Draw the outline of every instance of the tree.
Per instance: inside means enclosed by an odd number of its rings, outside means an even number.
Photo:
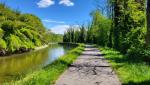
[[[150,0],[147,0],[147,9],[146,13],[147,19],[147,31],[146,40],[146,44],[149,45],[150,43]]]

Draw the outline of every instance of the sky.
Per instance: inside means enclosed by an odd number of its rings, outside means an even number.
[[[13,9],[17,9],[21,11],[23,13],[30,13],[35,15],[39,17],[43,23],[46,28],[52,30],[52,32],[54,32],[58,34],[63,34],[66,29],[68,29],[70,25],[73,25],[78,26],[78,25],[87,23],[91,21],[91,19],[90,15],[91,11],[95,9],[95,0],[0,0],[0,2],[2,2],[6,4],[8,6]],[[100,3],[103,6],[105,4],[106,0],[101,0]]]

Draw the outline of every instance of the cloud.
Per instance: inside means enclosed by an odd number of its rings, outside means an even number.
[[[69,30],[70,25],[58,25],[56,26],[55,26],[51,28],[50,28],[52,32],[56,33],[57,34],[64,34],[65,30],[66,32],[68,28]]]
[[[61,4],[62,4],[66,6],[74,6],[74,3],[69,0],[62,0],[58,3]]]
[[[55,4],[55,2],[51,0],[40,0],[37,4],[39,8],[46,8],[50,6]]]
[[[77,30],[79,30],[77,29],[81,26],[77,25],[57,25],[55,26],[51,28],[50,28],[52,32],[56,33],[57,34],[64,34],[69,28],[70,30],[70,26],[71,26]]]
[[[64,24],[66,22],[62,21],[56,21],[54,20],[46,19],[41,21],[49,23],[51,23]]]

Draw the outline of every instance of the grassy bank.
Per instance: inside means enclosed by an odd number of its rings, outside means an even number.
[[[104,55],[105,57],[112,66],[115,71],[118,75],[119,78],[123,85],[150,85],[150,66],[148,65],[145,64],[147,63],[141,62],[139,59],[139,61],[135,59],[136,60],[131,59],[126,56],[123,55],[119,52],[109,48],[100,48],[100,49]]]
[[[26,76],[26,77],[18,81],[13,82],[5,84],[8,85],[50,85],[54,83],[58,78],[68,67],[72,62],[73,64],[74,59],[75,61],[76,59],[81,53],[84,49],[84,45],[80,44],[80,45],[72,50],[71,49],[68,53],[61,57],[57,60],[51,64],[44,68],[40,70],[27,75]]]

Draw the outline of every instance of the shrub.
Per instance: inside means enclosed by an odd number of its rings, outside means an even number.
[[[133,60],[142,60],[150,62],[150,47],[146,47],[142,46],[140,47],[131,47],[133,48],[129,49],[127,55],[128,53],[129,58],[133,58]]]
[[[31,30],[30,29],[22,28],[20,31],[28,38],[32,40],[33,39],[33,35],[31,34]]]
[[[7,46],[5,41],[2,39],[0,39],[0,51],[2,49],[6,49]]]
[[[11,35],[6,38],[8,47],[8,51],[9,49],[12,53],[13,52],[17,50],[19,50],[20,46],[21,48],[22,43],[19,37],[16,36],[12,34],[9,34]]]
[[[13,21],[4,21],[1,26],[1,27],[7,34],[12,33],[13,33],[15,29],[14,26],[15,28],[14,23]]]

